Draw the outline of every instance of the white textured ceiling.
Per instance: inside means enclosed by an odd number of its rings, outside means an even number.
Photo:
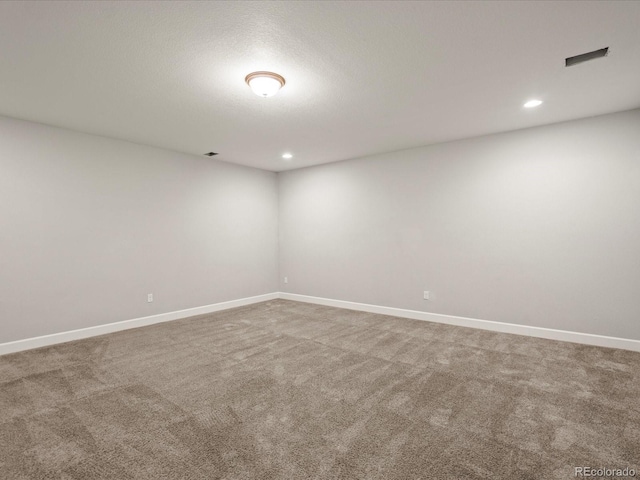
[[[222,160],[278,171],[462,138],[640,107],[640,2],[503,2],[403,2],[397,1],[341,2],[78,2],[0,2],[0,114],[200,155],[215,150]],[[277,96],[266,99],[255,96],[243,81],[246,74],[256,70],[271,70],[283,75],[288,82]],[[609,46],[610,56],[566,69],[563,58]],[[546,102],[536,110],[522,109],[523,101],[538,97]],[[287,150],[295,156],[287,162],[280,157]]]

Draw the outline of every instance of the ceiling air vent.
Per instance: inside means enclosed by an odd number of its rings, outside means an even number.
[[[214,152],[209,152],[204,154],[206,156],[212,157],[213,156],[218,155],[218,153]]]
[[[568,67],[598,58],[604,57],[608,55],[609,46],[601,49],[586,53],[566,58],[565,61],[565,66]]]

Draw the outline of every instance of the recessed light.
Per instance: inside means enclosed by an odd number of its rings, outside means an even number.
[[[533,99],[528,101],[524,104],[525,109],[526,108],[533,108],[538,106],[542,104],[543,103],[541,100]]]
[[[281,75],[271,72],[263,71],[259,71],[248,74],[245,78],[245,81],[251,88],[253,92],[262,97],[270,97],[276,94],[285,83],[285,79]]]
[[[216,152],[210,152],[203,154],[206,156],[211,156],[209,157],[214,156],[219,154]]]
[[[294,156],[290,153],[284,153],[282,156],[283,159],[290,159]]]

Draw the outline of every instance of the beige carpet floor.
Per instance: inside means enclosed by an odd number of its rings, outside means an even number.
[[[578,466],[640,469],[640,354],[489,332],[281,300],[275,301],[0,357],[0,478],[5,479],[390,479],[571,479]]]

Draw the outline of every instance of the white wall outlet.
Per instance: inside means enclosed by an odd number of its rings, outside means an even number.
[[[153,302],[153,294],[151,293],[150,292],[147,296],[147,302],[149,303]]]
[[[288,284],[288,277],[285,276],[284,279],[284,283],[287,284]]]
[[[425,300],[429,300],[430,298],[430,292],[428,291],[424,291],[423,294],[423,299]]]

